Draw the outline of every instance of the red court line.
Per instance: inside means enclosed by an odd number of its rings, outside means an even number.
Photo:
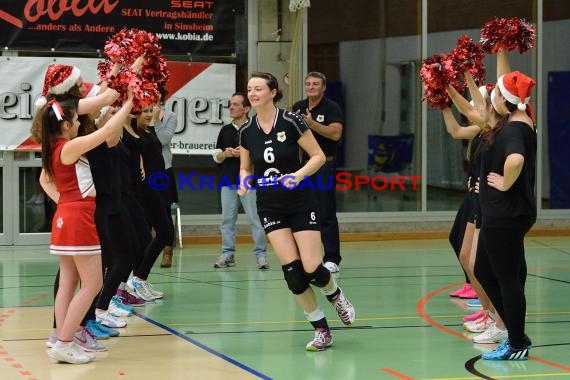
[[[455,336],[461,339],[466,340],[470,340],[469,338],[460,333],[448,328],[437,322],[429,316],[425,310],[425,306],[430,299],[436,295],[449,289],[454,288],[463,284],[464,283],[455,283],[433,291],[425,295],[418,303],[416,308],[419,315],[424,320],[429,324],[447,333]]]
[[[7,355],[2,359],[6,362],[13,363],[10,366],[17,370],[21,370],[19,372],[21,376],[32,376],[32,372],[25,369],[23,365],[17,362],[15,358],[11,357],[3,345],[0,345],[0,355]],[[21,302],[21,305],[26,305],[38,301],[51,295],[47,294],[40,294],[39,296],[28,299]],[[10,309],[6,311],[6,314],[2,315],[3,319],[0,320],[0,325],[12,316],[16,314],[17,309]],[[35,376],[27,379],[28,380],[36,380]]]
[[[570,367],[560,364],[556,363],[543,359],[533,356],[529,356],[529,359],[546,365],[550,366],[566,371],[570,372]]]
[[[419,301],[416,308],[419,316],[432,326],[437,328],[447,333],[455,336],[460,338],[464,340],[470,340],[469,338],[463,335],[440,324],[433,319],[427,314],[425,310],[425,306],[430,299],[436,295],[449,289],[457,286],[464,283],[457,283],[450,285],[446,286],[428,293],[423,297]],[[529,356],[529,360],[532,360],[555,368],[570,372],[570,367],[543,359],[533,356]]]
[[[394,370],[387,368],[381,368],[381,370],[389,374],[404,380],[414,380],[414,378],[408,376]]]

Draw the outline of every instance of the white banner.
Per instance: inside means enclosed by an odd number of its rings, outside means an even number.
[[[216,139],[221,126],[230,122],[229,111],[229,99],[235,91],[235,65],[230,64],[174,62],[168,61],[168,68],[171,76],[167,86],[169,92],[166,108],[176,113],[178,123],[176,133],[172,141],[172,150],[174,154],[211,154],[211,150],[215,148]],[[46,67],[53,62],[63,63],[75,66],[81,70],[83,81],[98,82],[97,69],[98,59],[86,58],[13,57],[0,57],[0,150],[40,150],[38,145],[31,142],[30,131],[34,110],[34,102],[41,94]]]

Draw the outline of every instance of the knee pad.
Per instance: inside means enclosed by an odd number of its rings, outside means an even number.
[[[302,294],[309,286],[309,282],[305,274],[302,264],[300,260],[295,260],[289,264],[281,266],[283,271],[285,280],[291,292],[296,295]]]
[[[307,280],[313,285],[317,287],[322,288],[328,284],[331,278],[331,274],[329,270],[325,268],[322,264],[319,264],[315,271],[312,273],[306,273]]]

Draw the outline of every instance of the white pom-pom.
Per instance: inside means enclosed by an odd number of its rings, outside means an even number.
[[[526,104],[523,103],[519,103],[517,106],[518,109],[522,111],[526,111]]]
[[[47,100],[46,97],[42,96],[39,98],[38,98],[34,104],[37,110],[43,107],[47,104]]]

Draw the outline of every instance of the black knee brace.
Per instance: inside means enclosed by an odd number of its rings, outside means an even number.
[[[289,288],[293,294],[298,295],[303,293],[309,286],[309,282],[305,274],[302,264],[300,260],[295,260],[289,264],[281,266],[283,271],[285,280]]]
[[[319,264],[315,271],[312,273],[306,273],[307,280],[313,285],[317,287],[322,288],[328,284],[331,278],[331,274],[329,270],[325,268],[322,264]]]

